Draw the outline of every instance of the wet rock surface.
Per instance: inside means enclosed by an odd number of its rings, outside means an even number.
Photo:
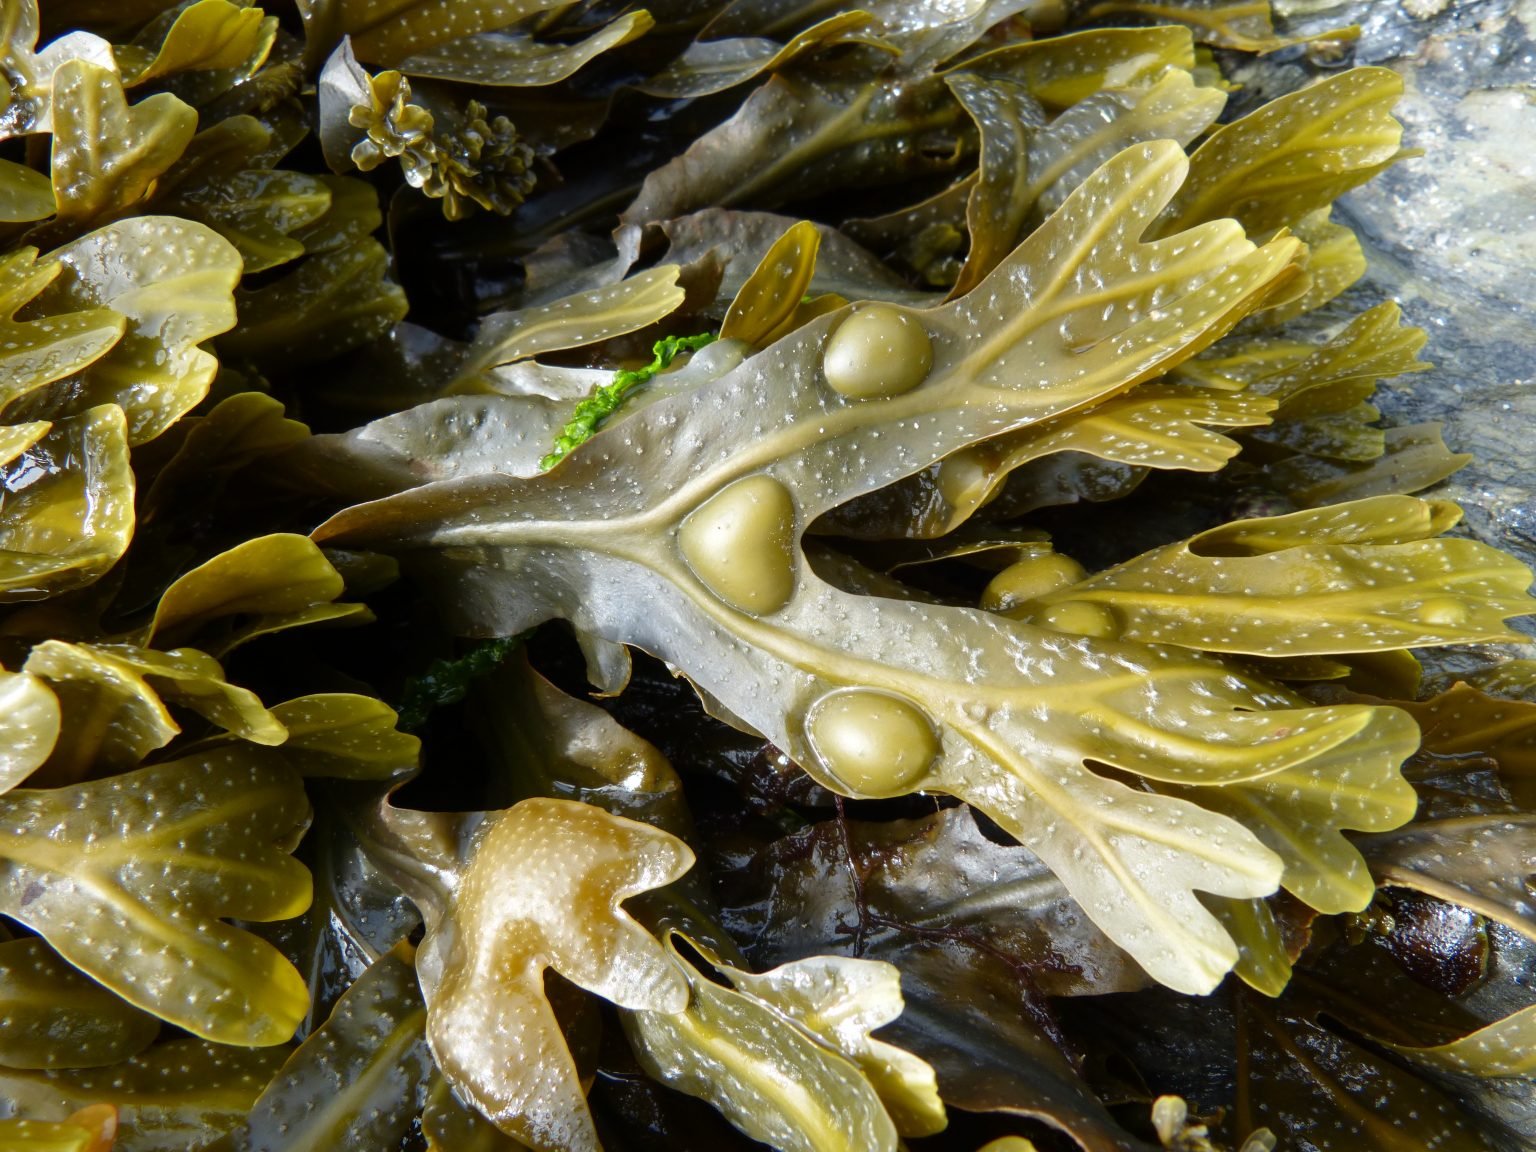
[[[1396,111],[1406,128],[1404,146],[1423,150],[1423,157],[1403,162],[1342,200],[1335,218],[1356,228],[1371,264],[1367,280],[1352,293],[1356,305],[1395,297],[1409,321],[1429,329],[1433,370],[1383,387],[1377,400],[1390,424],[1442,421],[1450,448],[1475,454],[1475,460],[1435,492],[1463,505],[1468,532],[1536,564],[1536,0],[1281,0],[1275,6],[1288,32],[1317,32],[1355,22],[1362,30],[1348,63],[1385,65],[1404,77],[1406,92]],[[1288,58],[1261,58],[1236,77],[1268,94],[1299,82],[1330,62],[1298,50]]]

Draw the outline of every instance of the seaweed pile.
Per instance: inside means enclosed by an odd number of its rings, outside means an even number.
[[[1391,70],[1347,67],[1353,29],[1290,42],[1261,3],[1218,0],[661,0],[643,8],[597,0],[188,0],[4,0],[0,36],[3,420],[0,424],[0,1145],[8,1149],[859,1150],[1523,1149],[1536,1140],[1536,662],[1493,658],[1454,678],[1414,654],[1523,639],[1505,622],[1536,609],[1521,562],[1454,531],[1460,510],[1423,492],[1463,465],[1432,426],[1382,427],[1376,385],[1419,369],[1425,338],[1392,304],[1352,304],[1365,261],[1333,202],[1404,158]],[[1292,54],[1314,79],[1279,96],[1232,84],[1229,65],[1256,52]]]

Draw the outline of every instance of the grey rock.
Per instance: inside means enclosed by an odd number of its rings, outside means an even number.
[[[1405,94],[1394,110],[1405,127],[1404,146],[1422,151],[1339,201],[1333,217],[1356,230],[1371,266],[1364,281],[1346,294],[1339,319],[1388,298],[1401,304],[1406,321],[1428,329],[1430,371],[1386,382],[1375,399],[1389,425],[1439,421],[1450,449],[1474,454],[1473,462],[1428,494],[1458,502],[1467,516],[1457,531],[1495,545],[1536,567],[1536,0],[1274,0],[1277,29],[1288,35],[1316,35],[1355,23],[1362,34],[1341,57],[1300,46],[1264,57],[1235,57],[1227,63],[1231,77],[1245,86],[1235,99],[1236,113],[1298,87],[1326,70],[1360,63],[1390,67],[1405,79]],[[1426,652],[1428,684],[1445,684],[1501,655],[1532,656],[1531,646],[1483,648]],[[1536,618],[1511,622],[1536,636]]]
[[[1390,298],[1400,301],[1407,319],[1431,332],[1426,354],[1434,370],[1387,384],[1377,399],[1389,423],[1443,422],[1449,447],[1474,454],[1476,460],[1434,492],[1463,504],[1468,532],[1536,564],[1536,131],[1536,0],[1279,0],[1274,7],[1287,32],[1317,32],[1355,22],[1362,27],[1353,62],[1388,66],[1403,76],[1407,90],[1396,111],[1405,126],[1405,145],[1425,154],[1399,164],[1341,202],[1335,218],[1356,228],[1371,264],[1367,280],[1354,291],[1355,305]],[[1271,92],[1306,78],[1312,61],[1301,58],[1248,65],[1253,80]]]

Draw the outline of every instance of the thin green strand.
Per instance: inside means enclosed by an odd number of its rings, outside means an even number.
[[[606,419],[618,409],[629,395],[671,364],[681,352],[693,352],[713,342],[717,338],[712,332],[689,336],[669,336],[654,343],[652,363],[638,369],[617,370],[612,381],[578,403],[571,418],[557,438],[552,451],[540,460],[540,469],[546,471],[558,464],[568,453],[589,439]]]
[[[439,707],[461,701],[467,694],[475,682],[491,674],[532,634],[531,630],[514,636],[495,638],[480,642],[459,658],[434,660],[424,672],[406,682],[398,711],[397,728],[405,732],[415,732],[423,727],[431,713]]]

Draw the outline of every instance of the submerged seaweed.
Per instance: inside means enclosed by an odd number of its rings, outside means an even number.
[[[1415,652],[1520,639],[1505,622],[1536,609],[1523,564],[1455,531],[1461,510],[1425,491],[1461,466],[1432,426],[1383,427],[1376,385],[1418,370],[1425,339],[1391,303],[1355,304],[1364,256],[1334,202],[1408,156],[1392,108],[1402,82],[1384,67],[1333,69],[1274,99],[1232,98],[1245,52],[1332,62],[1356,30],[1286,38],[1260,3],[1115,2],[511,4],[306,0],[268,13],[243,0],[126,4],[4,0],[0,180],[5,225],[0,530],[0,1146],[44,1149],[746,1149],[1027,1149],[1520,1148],[1536,1139],[1532,1097],[1536,675],[1521,660],[1427,687]]]

